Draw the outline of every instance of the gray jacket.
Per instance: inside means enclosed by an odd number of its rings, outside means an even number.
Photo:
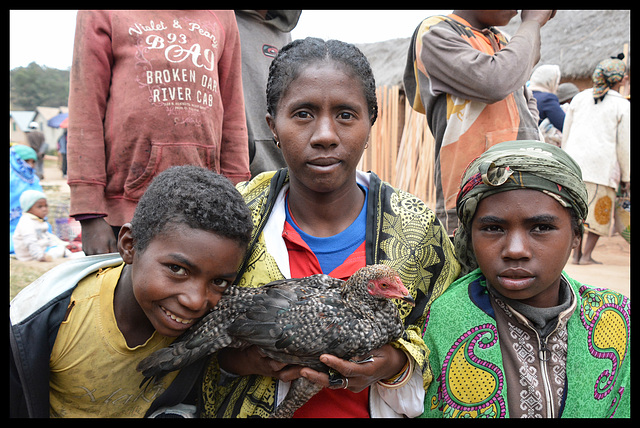
[[[297,24],[302,10],[269,10],[265,19],[256,10],[236,10],[235,13],[241,40],[242,58],[242,75],[248,137],[251,178],[264,171],[275,170],[287,166],[280,150],[275,144],[274,140],[265,118],[267,112],[266,103],[266,89],[270,64],[282,47],[291,41],[290,32]]]

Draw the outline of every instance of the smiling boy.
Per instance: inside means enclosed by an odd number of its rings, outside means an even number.
[[[181,381],[177,372],[146,388],[139,388],[144,377],[134,369],[141,360],[156,350],[167,345],[216,305],[222,294],[234,280],[248,244],[252,228],[250,214],[241,196],[226,178],[200,167],[184,166],[170,168],[157,176],[142,197],[131,222],[121,228],[118,239],[118,253],[87,257],[57,267],[23,290],[11,303],[11,417],[142,417],[154,406],[156,398],[163,397],[163,405],[180,403],[190,388],[187,386],[167,399],[163,392]]]
[[[630,299],[610,290],[583,285],[567,276],[562,270],[572,252],[580,243],[587,211],[587,194],[578,165],[562,150],[550,144],[532,141],[513,141],[496,145],[472,162],[464,174],[456,206],[460,222],[453,239],[463,275],[432,305],[425,328],[424,340],[431,351],[429,360],[436,379],[426,392],[424,417],[629,417],[630,410]]]

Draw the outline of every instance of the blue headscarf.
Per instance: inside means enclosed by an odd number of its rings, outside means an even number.
[[[15,145],[10,148],[10,253],[14,253],[12,236],[16,226],[22,214],[20,206],[20,197],[23,192],[27,190],[36,190],[41,191],[43,190],[38,177],[35,171],[25,160],[30,159],[36,159],[36,153],[31,147],[23,145]]]

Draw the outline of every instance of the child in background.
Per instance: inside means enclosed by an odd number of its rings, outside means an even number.
[[[15,254],[18,260],[23,261],[29,261],[33,260],[42,261],[52,261],[53,259],[67,257],[72,255],[71,251],[67,249],[68,243],[60,239],[55,235],[49,231],[49,224],[45,219],[49,211],[47,201],[46,195],[40,191],[34,190],[25,190],[20,197],[20,206],[23,213],[16,227],[13,235],[13,239]],[[81,253],[75,253],[76,256],[84,254]]]
[[[186,368],[144,388],[140,388],[144,376],[135,370],[139,362],[156,350],[167,345],[216,305],[224,291],[234,280],[251,235],[252,225],[249,211],[240,195],[229,180],[204,168],[192,166],[171,167],[157,176],[140,200],[131,223],[124,224],[118,236],[119,253],[82,257],[58,266],[21,291],[11,303],[10,416],[15,417],[141,417],[161,406],[172,406],[184,402],[199,371]]]
[[[456,251],[464,275],[431,305],[424,338],[431,352],[429,359],[436,380],[428,387],[424,417],[468,418],[535,417],[630,417],[630,299],[612,290],[590,287],[570,278],[563,271],[572,250],[579,245],[587,212],[587,193],[578,164],[563,150],[547,143],[532,141],[513,141],[495,145],[468,166],[457,199],[457,208],[460,224],[454,238]]]

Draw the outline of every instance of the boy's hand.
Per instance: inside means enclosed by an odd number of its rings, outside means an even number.
[[[230,373],[241,376],[254,375],[258,375],[275,378],[285,382],[289,382],[297,378],[301,377],[300,371],[302,367],[279,362],[268,357],[260,351],[257,346],[253,345],[243,350],[230,348],[226,348],[219,351],[218,356],[218,361],[221,368]]]
[[[541,27],[545,25],[547,21],[551,19],[556,15],[557,10],[521,10],[521,18],[522,22],[529,21],[533,20],[538,22]]]
[[[92,218],[94,219],[81,220],[82,247],[86,255],[106,254],[107,253],[118,252],[117,243],[112,227],[102,218]]]

